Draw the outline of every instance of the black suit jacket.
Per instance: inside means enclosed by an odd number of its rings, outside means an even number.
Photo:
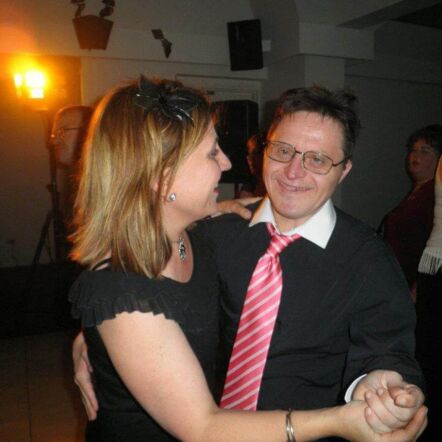
[[[283,272],[283,293],[259,396],[258,409],[310,409],[336,405],[342,402],[347,387],[359,376],[378,368],[398,371],[409,381],[422,386],[423,380],[419,367],[414,358],[414,340],[415,314],[409,291],[401,270],[390,250],[371,228],[337,209],[337,222],[327,247],[323,249],[302,238],[289,245],[281,254],[280,259]],[[219,370],[220,388],[225,375],[248,284],[257,262],[268,246],[270,238],[264,222],[248,228],[248,222],[235,215],[226,215],[204,223],[201,227],[205,230],[214,247],[222,288],[221,345]]]

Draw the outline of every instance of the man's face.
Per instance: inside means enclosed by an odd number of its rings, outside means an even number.
[[[55,149],[55,154],[58,167],[63,167],[68,168],[74,165],[75,160],[76,160],[81,141],[83,119],[81,112],[75,111],[68,111],[59,116],[54,122],[52,130],[52,143]]]
[[[289,163],[276,162],[265,155],[263,177],[269,197],[271,201],[276,222],[281,231],[287,231],[304,223],[321,208],[324,203],[332,196],[338,184],[345,178],[352,166],[351,162],[334,167],[325,175],[319,175],[302,168],[301,155],[297,154]],[[269,138],[272,141],[280,141],[292,145],[300,152],[315,151],[323,153],[333,160],[333,163],[338,163],[344,159],[343,147],[344,141],[343,129],[340,123],[330,118],[314,113],[301,111],[285,116],[272,132]]]

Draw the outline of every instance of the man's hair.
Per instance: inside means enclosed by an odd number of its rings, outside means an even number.
[[[83,121],[89,121],[90,117],[91,117],[93,112],[93,108],[91,106],[81,105],[72,105],[70,106],[66,106],[58,110],[56,114],[56,117],[58,117],[65,114],[65,113],[76,112],[80,113],[82,116]]]
[[[422,139],[423,140],[437,151],[440,156],[442,153],[442,125],[438,124],[434,124],[426,126],[415,131],[411,134],[407,140],[406,144],[407,150],[410,150],[417,141]]]
[[[340,123],[343,129],[344,141],[343,150],[346,159],[351,159],[360,127],[360,121],[356,110],[357,98],[351,91],[346,90],[330,91],[323,87],[319,86],[312,86],[287,90],[280,97],[272,123],[269,131],[269,135],[273,132],[284,117],[288,115],[303,111],[320,114],[324,117],[330,118]]]
[[[67,106],[62,108],[57,111],[54,117],[54,122],[59,119],[63,116],[67,114],[81,114],[81,123],[83,126],[82,132],[85,137],[87,129],[93,113],[93,107],[84,105],[73,105]]]
[[[53,130],[56,125],[60,120],[62,118],[66,116],[80,115],[80,121],[81,126],[79,131],[78,142],[74,154],[74,164],[76,164],[81,156],[81,152],[82,146],[86,137],[88,129],[93,113],[93,107],[84,105],[70,105],[72,106],[61,107],[56,113],[53,120]]]
[[[260,132],[251,136],[247,141],[247,149],[249,154],[253,152],[253,155],[262,156],[263,153],[265,148],[265,134]]]
[[[165,231],[161,203],[172,185],[174,177],[183,160],[201,142],[207,131],[211,118],[208,101],[199,92],[172,81],[161,80],[150,82],[161,90],[161,101],[146,94],[144,98],[146,105],[153,105],[148,109],[139,103],[140,91],[137,81],[113,89],[103,97],[94,113],[82,155],[79,188],[75,204],[74,226],[77,230],[71,237],[74,245],[71,257],[84,265],[91,265],[111,255],[112,267],[143,274],[149,277],[158,277],[170,258],[171,246]],[[162,112],[161,104],[171,96],[180,98],[180,93],[187,97],[194,97],[198,99],[194,108],[187,111],[189,118],[172,118]]]

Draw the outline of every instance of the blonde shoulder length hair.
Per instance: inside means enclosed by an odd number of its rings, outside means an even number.
[[[187,97],[194,97],[196,105],[190,112],[191,118],[172,118],[162,111],[161,104],[148,110],[137,104],[136,99],[139,89],[137,81],[113,89],[103,97],[94,113],[82,153],[77,197],[75,202],[73,243],[71,257],[83,265],[91,266],[110,255],[113,268],[138,273],[154,278],[159,277],[170,257],[171,246],[166,234],[163,221],[162,202],[182,161],[202,140],[208,129],[211,117],[209,104],[199,91],[184,87],[180,83],[166,80],[153,80],[163,97],[179,96],[182,92]]]

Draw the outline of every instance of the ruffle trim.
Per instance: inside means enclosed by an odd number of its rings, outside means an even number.
[[[430,247],[427,246],[421,258],[418,269],[419,272],[422,273],[434,275],[441,269],[442,265],[442,249],[438,248]]]
[[[154,315],[163,314],[168,319],[176,320],[183,327],[185,320],[184,310],[176,307],[177,301],[172,293],[159,291],[153,295],[146,296],[137,290],[125,289],[119,296],[109,299],[99,295],[102,293],[102,287],[93,287],[89,284],[86,290],[79,278],[70,293],[69,299],[72,305],[71,313],[74,318],[81,319],[82,327],[91,327],[99,325],[106,320],[115,318],[117,314],[124,312],[130,313],[136,311],[144,313],[152,312]]]

